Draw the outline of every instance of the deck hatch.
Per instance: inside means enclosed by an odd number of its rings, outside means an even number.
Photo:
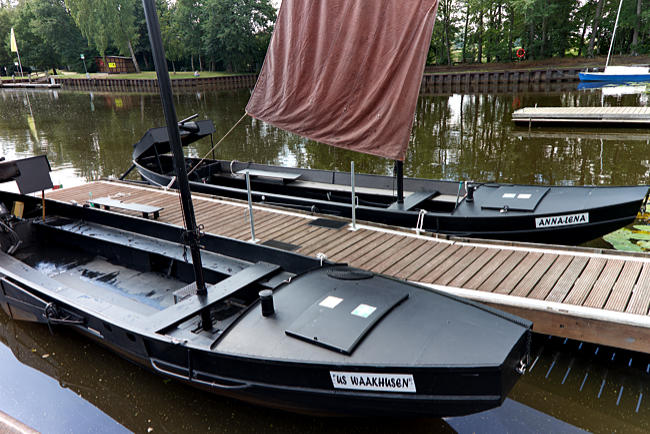
[[[373,326],[395,307],[409,297],[408,291],[393,288],[377,291],[369,285],[362,283],[352,286],[346,286],[332,291],[320,297],[297,318],[284,332],[288,335],[343,354],[350,355],[367,334]]]
[[[262,245],[288,251],[292,251],[296,250],[300,248],[300,246],[295,244],[287,243],[278,240],[272,239],[263,242]]]
[[[487,200],[480,206],[484,209],[508,209],[514,211],[526,211],[533,212],[539,203],[549,190],[549,187],[521,186],[503,186],[497,188]]]

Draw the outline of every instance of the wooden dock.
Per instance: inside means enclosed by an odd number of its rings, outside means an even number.
[[[343,227],[335,228],[318,225],[320,216],[270,207],[254,205],[255,234],[260,243],[277,246],[310,256],[324,255],[331,261],[346,262],[353,266],[420,283],[426,286],[488,304],[532,320],[537,332],[638,351],[650,353],[650,255],[606,250],[480,241],[466,239],[417,235],[413,232],[384,226],[363,224],[352,230],[348,220],[338,219]],[[177,192],[147,186],[115,181],[97,181],[80,186],[48,192],[48,198],[66,202],[87,203],[90,198],[109,197],[127,202],[163,207],[158,220],[181,226],[182,219]],[[193,201],[198,223],[204,225],[205,231],[242,240],[251,240],[247,203],[193,193]],[[120,210],[125,213],[142,217],[139,213]]]
[[[650,124],[650,107],[628,107],[528,107],[517,110],[512,114],[512,120],[516,123],[521,124],[544,123],[603,124],[621,125],[622,126],[629,125]]]
[[[27,83],[23,82],[19,83],[4,83],[0,82],[0,88],[47,88],[45,89],[61,88],[61,84],[43,83]]]

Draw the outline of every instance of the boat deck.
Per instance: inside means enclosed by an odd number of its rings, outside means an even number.
[[[330,260],[420,283],[424,285],[488,304],[532,320],[537,332],[650,353],[650,255],[603,250],[474,240],[444,237],[439,238],[385,226],[362,224],[353,231],[348,220],[254,205],[255,236],[260,243],[312,256],[323,255]],[[48,192],[47,198],[66,202],[87,203],[91,198],[110,197],[118,200],[161,207],[159,221],[182,226],[179,197],[176,192],[132,183],[112,181],[96,181],[84,185]],[[244,240],[251,240],[247,202],[228,200],[193,193],[193,201],[198,224],[203,224],[206,232]],[[140,213],[123,210],[105,212],[121,212],[142,218]]]
[[[512,114],[512,118],[515,123],[572,123],[595,124],[618,124],[622,125],[631,124],[650,124],[650,107],[634,107],[629,106],[625,107],[528,107],[517,110]]]

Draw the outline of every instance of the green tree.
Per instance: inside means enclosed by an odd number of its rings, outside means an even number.
[[[195,66],[195,57],[198,61],[198,68],[203,69],[201,60],[202,46],[203,26],[201,25],[205,18],[206,6],[202,0],[177,0],[175,6],[172,20],[170,24],[171,30],[179,36],[182,50],[185,56],[190,57],[190,62],[192,70],[197,69]]]
[[[130,54],[137,71],[140,70],[133,49],[133,44],[139,37],[139,28],[135,23],[136,0],[64,0],[81,32],[105,60],[106,52],[112,42],[123,55]]]
[[[202,24],[203,30],[203,45],[205,52],[213,62],[221,62],[228,71],[239,70],[253,70],[261,64],[272,27],[276,14],[275,8],[270,4],[269,0],[206,0],[206,13],[205,20]]]
[[[75,25],[65,5],[63,0],[28,0],[18,5],[15,10],[13,27],[14,25],[23,64],[43,69],[51,68],[55,74],[57,68],[63,64],[76,64],[78,55],[83,51],[85,42]]]
[[[11,16],[11,10],[0,2],[0,70],[0,74],[5,72],[4,68],[8,65],[13,64],[13,57],[10,51],[10,38]]]

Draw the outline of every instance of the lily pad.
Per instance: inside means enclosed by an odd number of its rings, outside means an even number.
[[[624,251],[639,252],[650,251],[650,225],[633,225],[634,230],[625,227],[604,236],[603,239],[611,245],[614,249]]]

